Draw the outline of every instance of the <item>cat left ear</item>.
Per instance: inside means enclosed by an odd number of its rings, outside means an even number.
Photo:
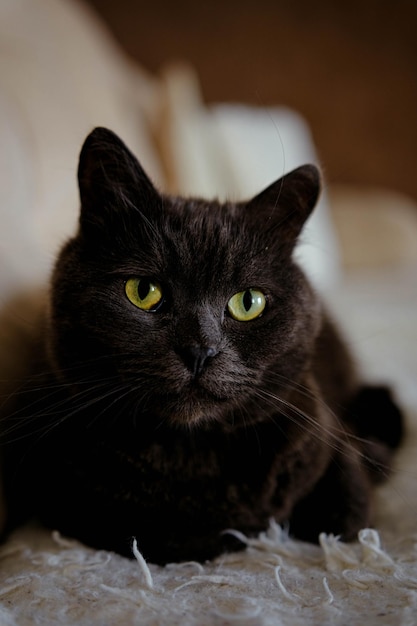
[[[125,213],[133,211],[142,212],[150,205],[154,205],[159,197],[155,188],[136,158],[116,134],[105,128],[98,127],[92,131],[85,141],[80,154],[78,176],[81,204],[81,226],[98,226],[109,225],[112,213],[116,211],[120,214],[121,209]]]
[[[272,184],[250,201],[247,206],[259,220],[260,215],[276,230],[280,231],[281,237],[291,242],[295,242],[305,222],[317,203],[321,187],[321,178],[318,168],[313,165],[304,165],[290,172]]]

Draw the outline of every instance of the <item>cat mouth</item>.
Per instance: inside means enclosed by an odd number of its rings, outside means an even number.
[[[198,423],[217,421],[221,418],[230,402],[230,397],[226,397],[209,391],[198,386],[190,384],[186,391],[176,394],[169,394],[161,398],[160,411],[164,418],[175,424],[184,425],[194,425]]]

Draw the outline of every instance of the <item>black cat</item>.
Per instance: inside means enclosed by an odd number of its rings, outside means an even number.
[[[314,291],[292,257],[297,238],[318,197],[320,185],[318,170],[309,164],[286,175],[247,203],[225,203],[160,195],[126,146],[110,131],[98,128],[89,135],[81,152],[79,170],[81,209],[79,232],[61,250],[52,278],[50,296],[33,343],[33,367],[24,384],[5,405],[2,418],[4,478],[10,528],[30,515],[37,515],[43,523],[94,546],[130,555],[133,536],[145,557],[155,562],[210,558],[225,549],[225,529],[234,528],[253,535],[266,527],[270,518],[289,523],[291,534],[314,542],[322,530],[350,539],[370,521],[371,484],[388,473],[391,455],[402,437],[402,418],[386,389],[361,387],[347,350]]]

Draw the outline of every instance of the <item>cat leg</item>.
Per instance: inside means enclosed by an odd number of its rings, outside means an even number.
[[[360,439],[360,447],[363,454],[365,466],[373,482],[378,483],[385,479],[390,471],[391,461],[393,452],[400,444],[404,435],[404,422],[402,414],[392,397],[390,390],[383,386],[363,386],[358,391],[349,405],[345,420]]]
[[[321,532],[331,533],[348,541],[354,539],[360,529],[369,526],[371,515],[371,495],[370,482],[367,474],[361,464],[359,454],[348,445],[344,445],[334,456],[326,471],[310,493],[295,505],[290,518],[290,533],[297,538],[307,541],[317,542]]]

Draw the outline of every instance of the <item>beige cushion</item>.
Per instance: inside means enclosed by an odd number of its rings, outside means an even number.
[[[44,280],[57,246],[73,230],[78,214],[79,201],[76,180],[77,157],[84,138],[94,126],[105,125],[120,134],[138,155],[152,177],[162,184],[163,180],[158,156],[149,133],[147,115],[157,91],[157,83],[124,57],[102,25],[82,4],[58,0],[3,0],[0,4],[0,218],[1,235],[0,256],[0,293],[4,295],[17,287]]]

